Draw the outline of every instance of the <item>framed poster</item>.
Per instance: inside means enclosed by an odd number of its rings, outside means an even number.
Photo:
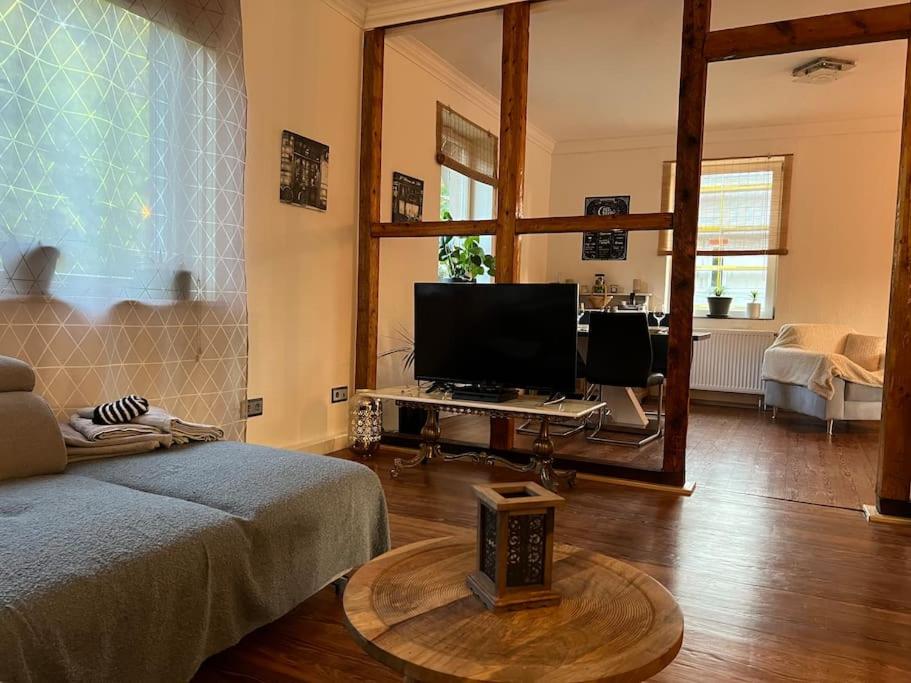
[[[421,222],[422,214],[424,190],[424,181],[398,172],[394,172],[392,187],[392,223],[402,223]]]
[[[582,240],[582,260],[627,260],[628,252],[628,230],[613,230],[605,232],[593,232],[583,233]],[[599,196],[585,198],[585,215],[625,215],[629,213],[630,201],[630,196]]]
[[[280,180],[280,202],[325,211],[327,207],[328,190],[329,146],[291,132],[284,129],[282,133]]]

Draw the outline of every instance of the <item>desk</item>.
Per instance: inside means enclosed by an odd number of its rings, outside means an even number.
[[[605,426],[611,429],[633,433],[655,432],[654,426],[650,425],[649,417],[644,411],[633,387],[614,387],[604,386],[602,395],[610,410],[610,415],[605,416]],[[578,350],[583,359],[587,357],[588,334],[589,330],[588,324],[578,324]],[[693,331],[692,336],[693,344],[711,338],[711,333],[706,331]],[[652,337],[667,337],[668,333],[666,327],[649,327]]]
[[[463,453],[443,456],[446,461],[467,458],[492,465],[498,463],[520,472],[534,472],[545,487],[554,491],[562,481],[573,487],[575,479],[575,471],[564,471],[553,468],[554,443],[549,431],[549,421],[554,418],[581,420],[605,406],[604,402],[595,401],[567,400],[546,406],[542,397],[524,395],[502,403],[452,399],[450,394],[440,391],[429,393],[416,386],[402,386],[375,390],[359,390],[355,396],[356,400],[393,400],[396,404],[426,409],[428,417],[422,430],[418,454],[410,459],[396,458],[390,474],[396,479],[403,469],[414,467],[441,457],[439,412],[540,420],[541,426],[532,449],[533,455],[528,464],[519,466],[504,458],[482,452]]]

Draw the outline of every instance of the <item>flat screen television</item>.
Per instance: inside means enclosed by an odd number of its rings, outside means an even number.
[[[415,357],[414,366],[416,379],[430,381],[567,393],[574,392],[576,375],[578,290],[575,284],[466,284],[416,283],[415,288],[414,325]]]

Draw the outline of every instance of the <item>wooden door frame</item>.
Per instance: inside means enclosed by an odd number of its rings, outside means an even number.
[[[381,153],[385,27],[365,32],[363,69],[356,355],[356,387],[375,388],[378,314],[379,250],[382,239],[452,235],[491,234],[497,237],[498,280],[512,282],[518,275],[519,242],[523,234],[580,233],[614,229],[643,230],[674,230],[670,316],[667,410],[662,478],[665,483],[684,486],[692,353],[691,340],[699,196],[708,69],[709,63],[825,48],[910,38],[911,34],[911,3],[710,31],[711,0],[684,0],[677,142],[677,175],[674,212],[611,217],[524,218],[522,212],[528,88],[528,41],[531,1],[506,3],[477,11],[504,13],[500,135],[500,170],[497,219],[490,221],[430,222],[399,226],[380,221]],[[911,516],[911,449],[911,381],[911,51],[909,47],[892,281],[876,506],[883,513]],[[632,471],[621,476],[645,478]]]

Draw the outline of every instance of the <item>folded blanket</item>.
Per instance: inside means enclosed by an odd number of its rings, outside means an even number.
[[[824,353],[789,347],[777,347],[773,345],[765,352],[762,368],[762,379],[803,386],[827,400],[831,399],[835,393],[834,378],[838,377],[854,383],[877,387],[883,387],[884,374],[882,370],[874,371],[867,370],[842,354],[836,353]]]
[[[99,425],[93,423],[91,416],[87,418],[82,416],[81,410],[70,418],[70,425],[90,441],[107,441],[121,439],[128,436],[148,434],[161,434],[163,431],[153,426],[132,423],[108,425]],[[93,411],[95,409],[91,408],[87,410]]]
[[[141,434],[126,436],[120,439],[98,440],[91,441],[70,425],[61,423],[60,428],[66,445],[68,461],[72,462],[80,460],[146,453],[160,447],[168,447],[174,442],[171,434]]]
[[[173,444],[173,435],[160,432],[136,434],[127,435],[119,438],[110,438],[102,440],[92,440],[88,438],[71,424],[60,423],[60,428],[67,448],[90,448],[97,449],[141,443],[142,444],[152,443],[158,446],[168,447]]]
[[[159,407],[152,406],[147,413],[135,418],[129,423],[117,425],[115,427],[129,427],[133,426],[153,429],[160,432],[172,435],[175,444],[185,444],[191,441],[216,441],[224,439],[224,431],[216,426],[189,422],[176,417]],[[91,418],[93,408],[82,408],[77,411],[78,415],[83,418]]]

